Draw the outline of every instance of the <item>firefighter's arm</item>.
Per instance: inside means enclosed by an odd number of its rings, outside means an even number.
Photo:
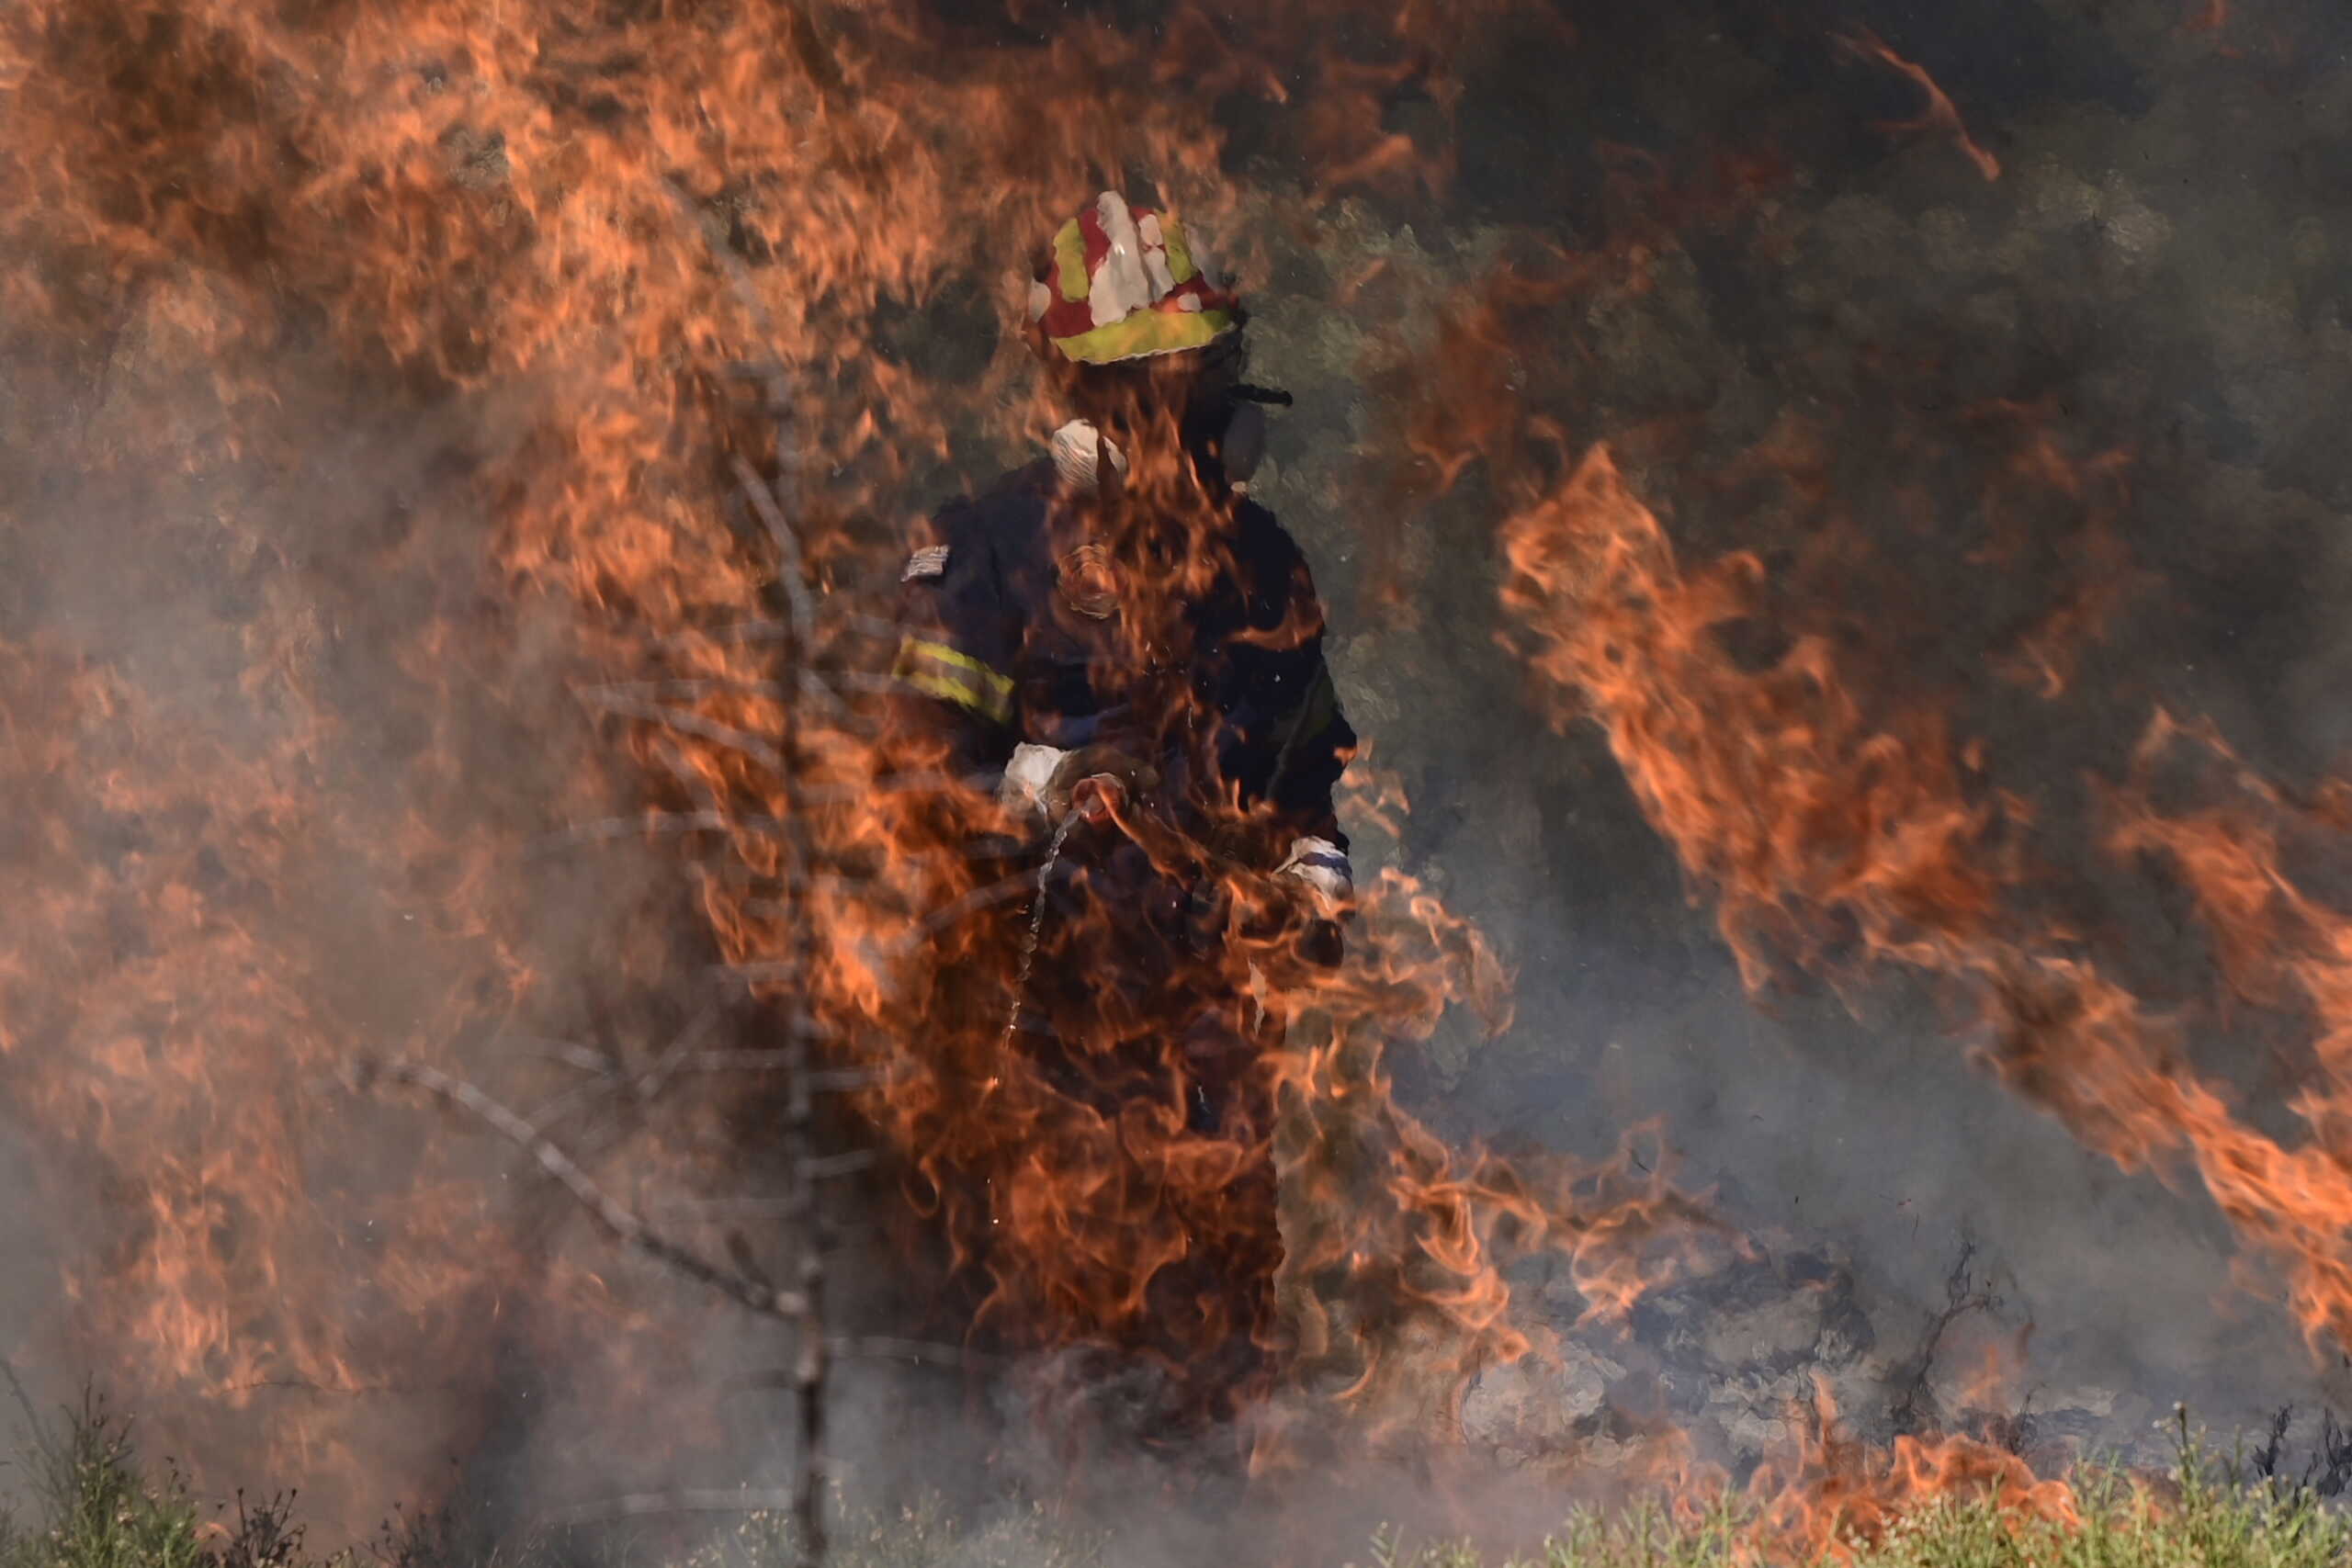
[[[1335,913],[1353,894],[1347,838],[1338,826],[1333,793],[1356,739],[1346,720],[1318,646],[1314,649],[1306,693],[1278,764],[1272,795],[1274,803],[1297,829],[1276,874],[1295,878],[1310,889],[1325,915]]]
[[[933,526],[937,542],[914,551],[902,572],[903,632],[892,670],[901,723],[946,742],[950,765],[967,773],[996,773],[1003,769],[1013,752],[1015,686],[1012,670],[1021,636],[1020,621],[1004,588],[983,519],[967,505],[943,511]]]
[[[1285,582],[1280,625],[1293,635],[1272,644],[1259,690],[1271,717],[1275,752],[1264,795],[1292,834],[1276,872],[1313,890],[1317,903],[1328,911],[1343,904],[1353,892],[1347,838],[1338,822],[1333,793],[1358,740],[1342,710],[1324,649],[1325,614],[1304,554],[1269,513],[1261,513],[1264,525],[1255,533],[1265,575]]]

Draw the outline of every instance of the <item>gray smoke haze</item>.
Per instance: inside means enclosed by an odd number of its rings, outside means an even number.
[[[2352,108],[2341,15],[2324,6],[2245,6],[2221,36],[2188,29],[2182,6],[2016,5],[1792,10],[1678,6],[1589,17],[1573,51],[1488,60],[1464,97],[1455,191],[1419,208],[1350,207],[1281,265],[1257,335],[1265,375],[1300,394],[1267,496],[1307,543],[1331,608],[1343,695],[1419,807],[1396,855],[1487,924],[1520,971],[1517,1026],[1492,1044],[1464,1038],[1422,1065],[1417,1090],[1454,1135],[1591,1154],[1653,1117],[1690,1179],[1775,1253],[1819,1252],[1847,1269],[1890,1377],[1942,1306],[1963,1244],[2003,1336],[2032,1328],[2016,1395],[2035,1410],[2097,1405],[2097,1441],[2139,1445],[2177,1397],[2224,1429],[2346,1393],[2259,1280],[2233,1283],[2229,1229],[2191,1177],[2126,1176],[1966,1063],[1971,1033],[1897,983],[1864,993],[1855,1012],[1814,987],[1745,996],[1708,907],[1643,820],[1595,729],[1553,738],[1521,697],[1527,677],[1495,648],[1493,509],[1472,485],[1433,510],[1374,522],[1344,505],[1350,465],[1376,460],[1388,416],[1356,374],[1388,323],[1317,296],[1383,258],[1409,279],[1385,299],[1431,300],[1532,240],[1590,245],[1609,220],[1596,189],[1603,140],[1699,165],[1713,149],[1778,147],[1792,163],[1756,224],[1668,239],[1642,290],[1611,291],[1513,346],[1577,444],[1675,432],[1635,479],[1690,559],[1743,547],[1785,562],[1811,530],[1842,518],[1881,564],[1857,566],[1830,617],[1841,656],[1879,688],[1941,695],[2046,816],[2038,840],[2086,926],[2164,1005],[2185,1010],[2200,1066],[2275,1100],[2265,1028],[2212,1011],[2213,969],[2163,875],[2099,858],[2085,776],[2110,777],[2155,708],[2211,716],[2256,765],[2295,783],[2341,757],[2346,733],[2344,462],[2346,203],[2329,158]],[[2121,453],[2130,595],[2062,698],[1999,679],[1993,662],[2083,566],[2065,555],[2064,516],[2010,566],[1970,559],[1994,523],[1966,448],[1989,405],[2033,409],[2071,454]],[[1871,129],[1917,112],[1909,86],[1832,47],[1861,24],[1931,72],[2005,170],[1990,184],[1945,136]],[[1743,452],[1792,416],[1821,431],[1829,491],[1804,513],[1765,487],[1725,481]],[[1418,625],[1407,629],[1366,593],[1367,539],[1396,528]],[[1709,1410],[1686,1367],[1679,1404]]]
[[[498,1144],[424,1107],[356,1097],[341,1079],[363,1058],[435,1060],[534,1107],[579,1087],[549,1043],[607,1040],[632,1060],[683,1027],[706,963],[674,858],[628,840],[548,840],[634,802],[612,779],[610,740],[574,694],[593,671],[568,606],[519,598],[499,574],[473,471],[519,434],[527,396],[421,399],[309,345],[300,332],[220,352],[202,329],[219,299],[195,271],[134,291],[109,337],[62,344],[40,323],[19,323],[0,363],[0,644],[8,650],[10,976],[0,1089],[0,1177],[6,1178],[0,1349],[44,1416],[93,1388],[209,1487],[300,1485],[322,1532],[356,1537],[391,1502],[432,1503],[462,1459],[471,1493],[568,1500],[614,1482],[611,1401],[650,1369],[666,1369],[631,1404],[689,1449],[708,1414],[678,1416],[665,1393],[726,1380],[756,1357],[751,1331],[662,1276],[621,1263]],[[614,1355],[615,1325],[642,1319],[679,1329]],[[224,401],[218,371],[255,395]],[[587,1116],[586,1142],[617,1136]]]

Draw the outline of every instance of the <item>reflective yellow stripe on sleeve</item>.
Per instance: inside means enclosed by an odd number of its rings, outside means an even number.
[[[893,676],[919,692],[976,713],[994,722],[1004,723],[1012,715],[1013,683],[1011,678],[945,644],[910,636],[902,639],[893,671]]]

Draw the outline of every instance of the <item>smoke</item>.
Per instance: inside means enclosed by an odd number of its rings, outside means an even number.
[[[564,1087],[536,1043],[676,1027],[676,976],[701,965],[673,865],[628,843],[541,846],[563,822],[605,817],[629,797],[606,774],[607,744],[572,694],[587,670],[566,605],[517,595],[498,568],[474,478],[519,432],[511,399],[424,396],[355,370],[298,329],[262,348],[219,346],[227,293],[194,269],[131,294],[104,335],[73,344],[25,327],[6,359],[4,601],[12,900],[5,1040],[12,1268],[0,1338],[41,1412],[77,1402],[85,1381],[137,1418],[150,1450],[185,1456],[207,1486],[300,1484],[321,1528],[356,1536],[394,1498],[430,1503],[453,1455],[499,1452],[518,1401],[549,1446],[577,1440],[542,1404],[576,1401],[600,1420],[636,1370],[582,1339],[633,1317],[697,1322],[691,1297],[628,1274],[481,1140],[453,1139],[413,1109],[356,1099],[343,1075],[365,1056],[418,1055],[539,1096]]]
[[[1338,281],[1384,268],[1338,324],[1265,312],[1261,359],[1302,398],[1292,437],[1365,457],[1481,418],[1477,397],[1505,388],[1576,446],[1614,444],[1688,560],[1747,549],[1765,564],[1751,612],[1713,630],[1751,670],[1818,636],[1871,722],[1920,706],[1981,743],[1994,784],[2031,803],[2039,900],[2183,1026],[2199,1068],[2241,1087],[2261,1125],[2282,1096],[2278,1025],[2235,1006],[2162,868],[2103,852],[2095,780],[2116,781],[2156,710],[2210,715],[2260,771],[2300,785],[2341,754],[2342,631],[2324,612],[2345,566],[2325,522],[2345,483],[2315,425],[2339,378],[2335,203],[2301,150],[2325,144],[2342,98],[2330,16],[2282,6],[2201,32],[2172,6],[1758,11],[1685,6],[1591,17],[1573,50],[1468,55],[1450,201],[1355,208],[1317,232],[1315,275]],[[1495,934],[1519,972],[1519,1021],[1505,1039],[1432,1058],[1423,1088],[1455,1135],[1585,1150],[1655,1116],[1692,1179],[1774,1253],[1821,1251],[1847,1270],[1884,1351],[1875,1423],[1899,1396],[1905,1345],[1932,1324],[1964,1245],[2007,1336],[2031,1330],[2009,1399],[2025,1409],[2098,1404],[2097,1441],[2132,1444],[2174,1397],[2225,1427],[2344,1393],[2201,1190],[2179,1170],[2124,1173],[1969,1063],[1984,1036],[1923,987],[1883,976],[1827,989],[1792,972],[1752,997],[1716,931],[1711,886],[1685,879],[1591,727],[1540,740],[1498,693],[1526,690],[1525,673],[1495,649],[1493,498],[1476,470],[1432,503],[1359,491],[1333,506],[1329,457],[1282,472],[1272,501],[1306,536],[1342,641],[1342,685],[1419,807],[1397,853]],[[1384,333],[1478,286],[1505,301],[1487,322],[1405,356],[1419,375],[1365,384]],[[1838,47],[1866,26],[1951,95],[1966,128],[1920,123],[1917,86]],[[1993,181],[1958,134],[1998,154]],[[1487,433],[1490,458],[1526,426]]]

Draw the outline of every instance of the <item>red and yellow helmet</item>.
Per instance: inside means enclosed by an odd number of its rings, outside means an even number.
[[[1238,298],[1220,288],[1192,253],[1182,225],[1173,215],[1130,205],[1117,193],[1105,191],[1055,234],[1042,274],[1031,284],[1031,313],[1043,336],[1066,358],[1077,364],[1108,364],[1198,349],[1239,328],[1243,318]]]

